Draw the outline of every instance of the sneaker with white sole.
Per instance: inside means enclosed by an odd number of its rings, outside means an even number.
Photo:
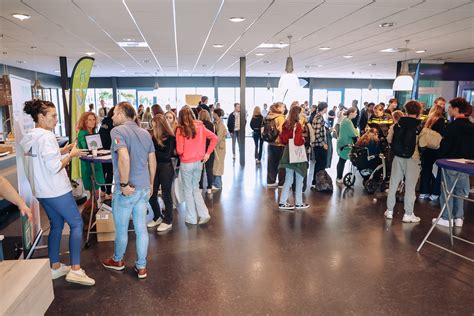
[[[158,226],[157,231],[158,232],[165,232],[172,229],[172,224],[162,223]]]
[[[156,220],[151,220],[147,225],[148,228],[152,228],[157,226],[161,224],[162,223],[162,219],[161,217],[159,218],[155,221]]]
[[[441,226],[448,227],[449,227],[449,221],[445,219],[441,218],[440,218],[437,224]],[[435,223],[437,219],[438,218],[433,218],[432,221],[432,223]],[[453,222],[451,219],[451,226],[453,226]]]
[[[295,207],[297,209],[305,209],[310,207],[310,205],[305,203],[301,204],[296,204]]]
[[[95,280],[86,275],[85,271],[82,269],[78,269],[80,270],[72,270],[67,274],[66,279],[67,282],[79,284],[87,286],[91,286],[95,285]]]
[[[384,213],[385,218],[388,219],[393,219],[393,211],[386,210]]]
[[[439,195],[433,195],[435,194],[431,195],[430,194],[429,198],[431,201],[435,201],[439,199]]]
[[[418,198],[422,200],[427,199],[428,199],[430,198],[430,194],[419,194]]]
[[[205,224],[209,222],[211,218],[209,215],[208,217],[204,218],[200,218],[198,224],[201,225]]]
[[[288,203],[283,203],[285,204],[279,204],[279,209],[288,210],[294,210],[295,208],[295,206]]]
[[[418,217],[413,214],[409,215],[405,214],[402,219],[402,222],[407,223],[417,223],[421,221],[420,217]]]
[[[222,189],[215,186],[212,186],[212,191],[218,191]]]
[[[278,185],[278,188],[281,189],[285,186],[282,185]]]
[[[339,184],[343,184],[344,182],[342,178],[338,179],[336,179],[336,183]]]
[[[207,189],[207,194],[212,194],[212,189],[208,188],[210,189]]]
[[[271,183],[267,184],[267,187],[271,188],[278,187],[278,183]]]
[[[463,219],[461,218],[458,218],[454,219],[454,226],[458,227],[462,227],[463,225]]]
[[[60,263],[60,267],[57,269],[55,269],[51,268],[52,280],[59,278],[68,274],[71,268],[70,266],[67,266],[62,263]]]

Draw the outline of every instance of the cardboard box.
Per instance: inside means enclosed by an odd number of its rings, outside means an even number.
[[[113,215],[111,212],[103,210],[99,210],[96,216],[96,224],[97,238],[98,242],[110,241],[114,241],[115,237],[115,227],[113,219]]]

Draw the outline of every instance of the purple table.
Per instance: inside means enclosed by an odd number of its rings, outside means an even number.
[[[433,223],[432,226],[417,250],[419,252],[425,243],[425,242],[474,263],[474,259],[463,255],[433,242],[428,240],[428,238],[436,226],[445,209],[448,211],[449,232],[450,236],[451,248],[454,244],[454,239],[460,240],[469,244],[474,245],[474,242],[453,235],[452,218],[452,211],[448,203],[451,198],[457,198],[472,202],[474,202],[474,200],[464,196],[460,196],[453,194],[454,189],[459,179],[460,174],[464,173],[465,174],[474,175],[474,163],[463,163],[455,161],[451,161],[454,159],[441,159],[436,161],[437,166],[441,169],[442,177],[441,190],[445,198],[445,202],[437,218]],[[448,188],[446,181],[446,172],[447,170],[459,172],[451,188]]]

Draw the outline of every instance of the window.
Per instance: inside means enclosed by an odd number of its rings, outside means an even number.
[[[348,108],[352,106],[352,101],[357,99],[359,108],[361,108],[362,105],[360,104],[364,104],[361,101],[362,93],[361,89],[345,89],[344,96],[344,105],[347,109]]]
[[[320,102],[327,102],[327,95],[328,93],[326,89],[314,89],[313,92],[313,104],[317,104]]]
[[[362,104],[365,102],[369,102],[369,103],[373,102],[373,103],[377,104],[378,100],[378,89],[374,89],[370,90],[366,89],[362,89]]]
[[[269,89],[265,88],[255,88],[254,95],[255,99],[254,101],[254,105],[258,105],[259,106],[263,109],[263,104],[267,103],[268,107],[273,103],[273,88]]]
[[[118,92],[118,102],[126,101],[129,102],[136,108],[138,107],[136,97],[136,90],[134,89],[119,89]]]
[[[145,108],[150,107],[154,104],[155,92],[157,91],[150,90],[146,91],[141,90],[137,91],[138,95],[138,104],[143,104]]]
[[[208,102],[209,106],[210,104],[214,104],[215,102],[214,88],[213,87],[205,88],[199,87],[201,88],[196,88],[196,94],[198,94],[202,96],[207,96],[209,100]]]
[[[156,95],[156,102],[165,110],[167,103],[168,105],[169,103],[172,108],[176,108],[176,88],[159,88],[159,89],[155,91]],[[180,107],[176,109],[178,110],[182,107],[180,105]]]
[[[87,89],[87,92],[86,99],[84,103],[84,111],[89,111],[89,104],[93,104],[96,105],[95,97],[95,93],[94,90],[96,89]],[[96,106],[94,106],[94,110],[96,110]]]
[[[387,106],[389,101],[389,99],[394,97],[394,95],[393,90],[389,89],[379,89],[378,98],[378,102],[384,102]]]
[[[187,105],[185,96],[190,94],[191,95],[197,94],[196,93],[196,88],[192,87],[187,87],[189,88],[177,88],[177,104],[178,108],[180,108],[185,105]]]
[[[110,108],[114,105],[113,102],[113,89],[95,89],[95,99],[97,110],[100,106],[100,100],[104,100],[106,105],[106,107]]]
[[[239,101],[236,101],[236,93],[235,88],[219,88],[218,93],[219,97],[219,101],[221,105],[222,110],[228,115],[229,113],[233,112],[234,108],[234,103]],[[239,89],[239,93],[240,93],[240,87]],[[239,94],[239,99],[240,99],[240,95]]]
[[[328,91],[327,98],[328,98],[327,102],[329,107],[332,108],[333,106],[337,106],[341,103],[342,99],[342,92],[340,91]]]

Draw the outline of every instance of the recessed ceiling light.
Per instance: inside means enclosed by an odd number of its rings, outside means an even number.
[[[213,44],[212,46],[215,48],[221,48],[225,46],[222,44]]]
[[[126,70],[123,70],[123,69],[119,71],[122,73],[126,72]]]
[[[53,72],[57,73],[60,73],[60,70],[56,70]]]
[[[396,24],[393,22],[385,22],[380,24],[379,23],[379,27],[385,28],[392,27]]]
[[[135,39],[131,38],[123,38],[124,41],[135,41]]]
[[[26,61],[20,60],[15,61],[19,64],[23,64],[27,62]]]
[[[259,45],[258,48],[276,49],[280,49],[284,48],[288,46],[288,44],[282,43],[275,44],[267,43],[263,43]]]
[[[385,53],[393,53],[400,52],[400,48],[388,48],[386,49],[380,50],[380,52]]]
[[[427,51],[425,50],[416,50],[416,53],[424,53]]]
[[[31,18],[31,16],[26,14],[12,14],[12,17],[16,18],[22,21],[27,19]]]
[[[91,56],[95,54],[94,52],[86,52],[85,54],[89,56]]]
[[[260,57],[265,55],[265,53],[256,53],[255,55]]]
[[[323,50],[329,50],[332,48],[328,47],[321,47],[318,49]]]
[[[128,41],[124,42],[117,42],[117,43],[120,47],[129,48],[144,47],[148,47],[148,43],[146,42],[141,42]]]
[[[353,56],[351,55],[344,55],[343,58],[350,59],[348,58],[353,58]]]
[[[229,21],[234,22],[236,23],[245,21],[245,18],[243,17],[233,17],[229,18]]]

